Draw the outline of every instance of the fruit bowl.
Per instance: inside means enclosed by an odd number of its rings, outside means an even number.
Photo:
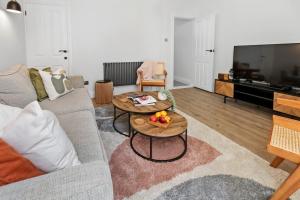
[[[157,112],[156,114],[151,116],[148,121],[149,124],[162,128],[168,128],[172,121],[172,119],[167,115],[169,114],[165,111],[160,111],[162,112]]]

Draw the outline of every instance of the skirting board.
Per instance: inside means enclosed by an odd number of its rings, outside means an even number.
[[[183,83],[188,85],[192,85],[193,83],[189,80],[181,77],[175,76],[174,79],[175,80]]]

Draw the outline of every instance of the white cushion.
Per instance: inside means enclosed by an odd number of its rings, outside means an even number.
[[[25,157],[31,161],[37,167],[45,172],[50,172],[69,167],[78,165],[81,163],[78,159],[77,154],[72,144],[61,127],[55,115],[49,111],[43,111],[40,107],[37,101],[35,101],[24,108],[15,120],[3,128],[1,138],[5,141]]]
[[[17,107],[8,106],[6,105],[0,104],[0,130],[2,129],[8,124],[16,118],[21,113],[22,109]]]
[[[39,72],[43,81],[45,88],[50,100],[54,100],[61,96],[62,96],[74,90],[74,89],[70,80],[68,79],[67,78],[66,72],[62,69],[59,69],[51,73],[40,70],[39,71]]]

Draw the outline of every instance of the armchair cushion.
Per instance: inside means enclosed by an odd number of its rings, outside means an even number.
[[[137,81],[137,85],[140,85],[142,81],[149,80],[163,80],[165,79],[167,74],[165,69],[165,65],[163,62],[149,61],[145,61],[142,65],[137,71],[138,78]]]

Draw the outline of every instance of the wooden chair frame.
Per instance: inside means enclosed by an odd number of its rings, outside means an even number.
[[[140,91],[144,91],[144,87],[146,86],[153,87],[163,87],[164,89],[166,88],[166,84],[167,76],[168,74],[166,70],[164,70],[164,76],[165,76],[163,80],[153,80],[149,81],[144,80],[144,78],[143,71],[139,71],[140,79],[141,79],[139,84],[140,90]]]
[[[268,152],[273,154],[277,156],[276,157],[272,162],[270,165],[275,168],[277,168],[284,160],[288,160],[297,164],[296,168],[290,175],[282,184],[273,195],[270,200],[286,200],[294,193],[300,188],[300,154],[298,154],[291,152],[287,151],[283,149],[272,146],[271,143],[272,136],[273,130],[270,136],[270,141],[267,147]],[[283,127],[297,131],[300,131],[300,122],[298,121],[282,117],[277,116],[273,116],[273,124],[275,125],[279,125]]]

